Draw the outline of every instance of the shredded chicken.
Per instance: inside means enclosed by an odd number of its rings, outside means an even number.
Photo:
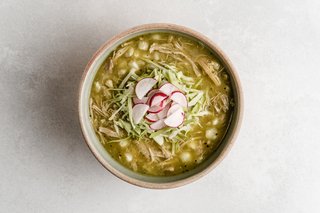
[[[214,99],[213,97],[212,103],[213,101],[213,105],[216,111],[220,114],[221,110],[225,111],[226,113],[229,108],[229,99],[228,95],[222,93],[218,94]]]
[[[113,114],[116,110],[117,109],[108,108],[107,111],[108,116],[109,115],[113,115]],[[118,120],[120,118],[120,114],[118,111],[118,113],[114,115],[113,119],[116,120]]]
[[[153,152],[150,148],[149,146],[148,149],[150,154],[151,160],[150,164],[151,163],[155,161],[155,157]]]
[[[105,69],[107,73],[111,73],[114,65],[113,64],[113,60],[110,58],[108,61],[107,65],[106,65]]]
[[[181,52],[185,53],[185,52],[182,47],[177,41],[173,41],[173,43],[174,47],[175,47],[181,51]]]
[[[186,141],[181,143],[179,147],[181,149],[191,141],[189,140]]]
[[[111,104],[106,101],[104,102],[103,102],[101,110],[103,112],[107,115],[109,114],[107,112]]]
[[[197,77],[199,77],[201,76],[201,72],[199,70],[197,66],[192,60],[192,59],[187,56],[187,55],[180,51],[174,50],[165,46],[166,45],[162,45],[155,43],[153,43],[150,48],[149,50],[151,54],[154,50],[156,50],[163,53],[168,54],[173,54],[180,55],[186,58],[186,59],[191,65],[193,69],[193,70]]]
[[[169,158],[159,163],[161,167],[162,166],[163,167],[169,165],[173,165],[176,161],[177,163],[177,158]]]
[[[127,51],[130,46],[131,45],[128,45],[118,50],[113,57],[114,62],[115,61]]]
[[[163,154],[164,158],[171,158],[172,156],[171,152],[170,152],[166,149],[163,147],[161,147],[161,150]]]
[[[156,143],[147,143],[146,145],[148,146],[150,153],[156,157],[161,158],[166,158],[166,159],[171,157],[172,156],[171,153],[162,146],[160,146]]]
[[[134,41],[129,41],[131,42],[127,42],[120,45],[123,47],[124,47],[132,44],[133,42]]]
[[[101,132],[97,132],[99,135],[102,143],[105,144],[105,140]]]
[[[112,98],[112,95],[110,91],[108,90],[107,89],[105,86],[102,86],[103,91],[104,95],[105,98],[108,99]]]
[[[101,132],[111,137],[119,138],[120,137],[118,133],[117,135],[117,132],[114,131],[109,128],[105,127],[99,127],[99,132]]]
[[[132,161],[131,164],[131,166],[134,172],[135,171],[136,172],[138,168],[137,165],[136,161]]]
[[[149,160],[151,160],[150,163],[155,161],[159,161],[161,157],[162,158],[168,159],[172,157],[171,153],[163,147],[157,146],[157,144],[153,143],[146,143],[139,141],[135,141],[134,143],[138,149],[140,153],[144,156]]]
[[[220,80],[218,78],[213,72],[214,71],[210,69],[206,62],[204,57],[199,57],[197,61],[197,62],[208,75],[213,82],[218,86],[221,84]]]
[[[173,41],[173,43],[174,47],[175,47],[183,53],[190,58],[192,58],[188,52],[186,52],[182,45],[179,45],[181,44],[177,41]]]
[[[207,55],[205,54],[198,54],[200,55],[196,55],[194,58],[194,62],[195,60],[197,62],[200,57],[207,57]]]
[[[92,105],[92,109],[93,109],[101,115],[105,117],[106,118],[108,118],[108,115],[102,111],[99,107],[94,104]]]
[[[144,155],[149,161],[151,158],[150,153],[147,147],[143,142],[136,141],[134,142],[138,149],[141,154]]]

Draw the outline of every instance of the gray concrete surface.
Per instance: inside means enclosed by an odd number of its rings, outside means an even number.
[[[320,17],[320,1],[225,1],[219,0],[207,1],[115,1],[109,0],[87,1],[48,1],[32,0],[28,1],[2,0],[0,4],[0,177],[0,212],[202,212],[264,212],[269,213],[320,212],[320,178],[319,99]],[[192,184],[172,190],[149,190],[130,185],[114,177],[97,162],[87,147],[80,131],[77,115],[77,90],[82,73],[87,63],[98,48],[114,35],[137,25],[154,22],[168,22],[189,27],[208,36],[226,52],[238,70],[243,85],[245,97],[245,115],[241,132],[234,147],[222,164],[207,176]]]

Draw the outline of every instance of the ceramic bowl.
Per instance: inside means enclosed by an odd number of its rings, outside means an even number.
[[[214,169],[226,156],[234,144],[240,128],[243,114],[243,94],[238,75],[234,67],[229,59],[223,51],[212,41],[200,33],[185,27],[171,24],[148,24],[135,27],[124,32],[112,38],[99,49],[88,64],[85,70],[80,83],[78,105],[79,119],[83,135],[91,151],[100,163],[113,174],[123,180],[135,185],[148,188],[158,189],[173,188],[188,184],[204,176]],[[165,32],[179,34],[192,38],[201,42],[208,47],[219,60],[225,68],[226,72],[229,74],[233,91],[235,104],[232,121],[223,140],[216,151],[204,162],[195,169],[177,176],[165,177],[152,177],[138,174],[124,167],[112,158],[100,143],[89,120],[89,98],[92,83],[98,69],[109,54],[120,44],[132,38],[143,34],[156,32]]]

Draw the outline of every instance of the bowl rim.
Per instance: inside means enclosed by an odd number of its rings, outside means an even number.
[[[151,23],[137,26],[124,31],[108,40],[93,56],[84,71],[80,82],[80,86],[78,92],[78,111],[79,121],[83,136],[90,150],[97,160],[110,172],[117,177],[127,182],[137,186],[153,189],[166,189],[179,187],[193,182],[205,176],[220,164],[230,151],[234,144],[240,130],[243,117],[244,106],[243,105],[243,92],[239,77],[234,66],[228,57],[217,44],[216,44],[207,37],[196,31],[186,27],[174,24],[166,23]],[[207,168],[193,176],[186,179],[168,183],[151,183],[139,181],[126,176],[109,165],[99,155],[94,148],[94,145],[92,144],[84,126],[84,118],[81,112],[82,102],[82,96],[85,80],[91,67],[99,56],[116,41],[130,34],[149,29],[165,29],[188,34],[203,41],[204,42],[217,52],[229,68],[234,78],[236,88],[238,92],[238,116],[236,116],[235,127],[226,146],[219,155]]]

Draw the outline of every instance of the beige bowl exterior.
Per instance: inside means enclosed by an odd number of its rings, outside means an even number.
[[[235,142],[241,125],[243,114],[243,94],[241,84],[237,73],[232,63],[223,51],[213,42],[208,38],[197,32],[188,28],[176,25],[170,24],[155,23],[138,26],[130,29],[112,38],[97,51],[87,66],[84,72],[80,83],[78,105],[79,120],[83,135],[90,149],[99,162],[114,175],[127,182],[142,187],[156,189],[162,189],[173,188],[185,185],[197,180],[204,176],[214,169],[227,155]],[[169,177],[153,177],[137,174],[125,168],[110,157],[110,156],[104,149],[95,135],[89,119],[89,98],[92,82],[97,70],[101,64],[113,49],[123,42],[139,35],[152,32],[170,32],[187,36],[200,41],[206,45],[215,55],[225,67],[230,77],[235,100],[235,105],[231,124],[226,135],[215,152],[208,159],[193,170],[180,175]]]

